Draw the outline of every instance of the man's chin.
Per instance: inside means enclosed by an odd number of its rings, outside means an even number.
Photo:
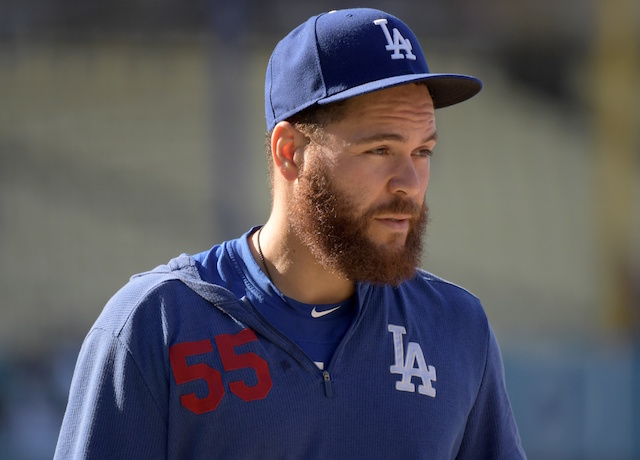
[[[406,246],[407,236],[406,232],[390,232],[392,233],[373,235],[368,235],[369,242],[383,252],[389,252],[394,253],[404,251]]]

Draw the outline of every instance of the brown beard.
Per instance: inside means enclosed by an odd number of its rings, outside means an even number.
[[[415,271],[419,264],[423,246],[422,237],[426,229],[428,218],[428,207],[425,202],[421,206],[397,196],[392,201],[368,209],[364,214],[357,215],[357,208],[346,194],[336,189],[323,163],[306,164],[299,178],[299,187],[290,204],[289,211],[290,222],[297,236],[309,249],[321,265],[347,279],[357,282],[368,282],[376,284],[389,284],[395,286],[415,276]],[[411,214],[410,225],[404,246],[398,249],[375,243],[367,236],[368,227],[376,215],[395,214]]]

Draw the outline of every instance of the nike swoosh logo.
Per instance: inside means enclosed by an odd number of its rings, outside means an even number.
[[[341,305],[327,310],[321,311],[317,311],[315,306],[314,308],[313,308],[311,312],[311,316],[314,318],[319,318],[331,313],[341,308]]]

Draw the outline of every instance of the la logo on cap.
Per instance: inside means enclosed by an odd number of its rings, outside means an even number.
[[[391,59],[403,59],[416,60],[416,56],[412,52],[412,46],[410,40],[403,37],[397,28],[393,28],[393,39],[387,25],[388,21],[385,19],[374,20],[374,24],[380,26],[386,38],[387,42],[385,49],[388,51],[394,51],[391,55]],[[400,53],[401,49],[405,54]]]

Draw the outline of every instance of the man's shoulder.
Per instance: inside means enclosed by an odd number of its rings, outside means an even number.
[[[465,300],[471,303],[480,303],[479,298],[468,290],[460,285],[440,277],[432,273],[422,269],[418,269],[416,272],[416,276],[407,284],[412,289],[427,289],[444,295],[451,296],[458,300]]]
[[[156,316],[162,313],[158,307],[162,305],[168,305],[190,290],[184,282],[185,279],[197,279],[197,269],[194,261],[190,256],[182,255],[165,264],[148,271],[136,274],[109,299],[93,327],[108,330],[115,335],[119,334],[126,325],[136,317],[145,316],[145,320],[149,320],[148,316]]]
[[[461,286],[419,268],[415,277],[411,280],[402,284],[400,288],[405,290],[404,298],[411,299],[412,308],[426,313],[425,309],[434,317],[439,317],[447,321],[479,322],[484,327],[487,322],[486,314],[479,298],[469,291]]]

